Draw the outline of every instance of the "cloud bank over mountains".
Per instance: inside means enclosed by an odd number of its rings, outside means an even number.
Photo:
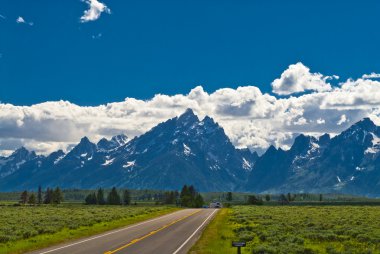
[[[366,74],[357,80],[349,79],[334,86],[327,82],[331,79],[337,79],[337,76],[325,76],[319,73],[313,73],[300,62],[291,66],[272,82],[273,94],[262,93],[258,87],[252,86],[237,87],[237,89],[225,88],[208,93],[200,86],[194,88],[187,95],[180,94],[171,96],[159,94],[148,100],[128,98],[121,102],[115,102],[93,107],[81,106],[65,101],[47,102],[30,106],[17,106],[9,104],[0,104],[0,150],[2,154],[8,154],[22,145],[39,153],[46,154],[58,149],[68,149],[85,135],[94,141],[122,133],[126,134],[129,138],[140,135],[159,123],[182,113],[188,108],[192,108],[201,118],[207,115],[211,116],[223,127],[233,143],[239,147],[246,147],[261,152],[273,145],[287,149],[293,141],[295,136],[301,133],[318,136],[327,133],[334,134],[340,132],[355,122],[367,116],[380,125],[380,82],[376,73]]]

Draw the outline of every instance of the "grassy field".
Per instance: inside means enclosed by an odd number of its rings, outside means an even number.
[[[236,206],[222,210],[204,232],[201,238],[189,253],[204,253],[208,254],[215,253],[236,253],[236,249],[231,247],[231,241],[236,240],[246,241],[248,246],[242,249],[242,253],[252,253],[256,254],[273,253],[326,253],[330,254],[345,253],[355,254],[370,253],[380,253],[380,206],[374,206],[259,206]]]
[[[0,254],[19,253],[48,246],[56,243],[91,235],[119,227],[131,224],[171,212],[178,209],[174,207],[155,206],[147,207],[103,206],[70,205],[66,204],[65,205],[53,206],[0,206]]]

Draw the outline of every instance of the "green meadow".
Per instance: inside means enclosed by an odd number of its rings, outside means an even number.
[[[380,253],[380,206],[234,206],[230,208],[223,208],[203,233],[201,238],[191,250],[191,254],[200,253],[204,254],[221,253],[236,253],[236,249],[231,246],[231,241],[245,241],[248,245],[242,249],[242,253],[265,254],[286,253],[308,253],[347,254]]]

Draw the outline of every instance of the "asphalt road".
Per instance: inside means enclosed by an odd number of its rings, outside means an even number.
[[[182,254],[187,252],[196,241],[207,224],[218,211],[215,209],[185,209],[173,213],[122,228],[72,242],[32,252],[29,254],[115,254],[113,253],[122,254],[145,254],[149,253],[162,254]]]

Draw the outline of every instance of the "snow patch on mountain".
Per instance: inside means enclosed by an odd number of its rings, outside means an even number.
[[[127,168],[134,167],[135,166],[135,162],[137,161],[133,160],[135,161],[128,161],[124,166],[123,164],[123,168]]]
[[[113,159],[108,159],[101,165],[104,166],[108,166],[112,164],[115,158],[111,158]]]
[[[365,168],[357,167],[356,166],[356,171],[361,171],[365,170]]]
[[[192,154],[190,147],[189,147],[185,144],[183,142],[184,154],[187,156],[193,155]]]
[[[372,146],[367,148],[365,151],[365,154],[375,154],[379,152],[380,150],[380,138],[373,133],[371,133],[372,137],[373,137],[372,142]]]
[[[307,154],[309,154],[309,155],[317,151],[320,147],[320,145],[314,142],[311,142],[311,148],[312,149],[308,150]]]
[[[54,161],[54,165],[58,164],[66,155],[65,154],[61,156],[60,156]]]
[[[27,160],[23,160],[17,163],[16,164],[16,168],[19,169],[21,165],[23,165],[26,161]]]
[[[246,170],[250,170],[248,171],[252,170],[252,166],[250,162],[245,158],[243,156],[243,162],[242,167]]]

